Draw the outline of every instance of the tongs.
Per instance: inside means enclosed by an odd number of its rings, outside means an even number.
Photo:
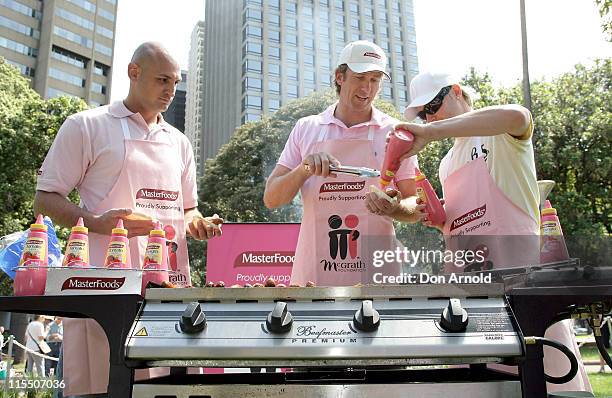
[[[363,177],[380,177],[380,171],[375,169],[364,167],[342,166],[336,166],[330,165],[329,170],[333,173],[337,173],[353,175]]]

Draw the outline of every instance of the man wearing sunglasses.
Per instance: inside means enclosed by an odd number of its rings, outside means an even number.
[[[414,156],[432,141],[454,138],[453,146],[440,162],[439,177],[443,187],[446,216],[446,224],[434,226],[443,231],[447,248],[451,250],[483,250],[486,261],[463,268],[446,263],[445,272],[459,272],[508,267],[539,263],[539,192],[537,184],[532,141],[533,123],[530,112],[520,105],[489,106],[478,110],[472,110],[473,90],[463,86],[449,75],[425,72],[414,77],[410,84],[411,102],[403,114],[408,121],[419,117],[425,124],[405,123],[395,126],[411,132],[416,136],[414,146],[403,157]],[[561,342],[573,350],[582,365],[579,351],[568,323],[561,322],[550,327],[545,336]],[[567,373],[568,362],[557,350],[545,350],[544,366],[547,374],[557,376]],[[590,391],[591,387],[583,365],[576,376],[571,382],[560,385],[548,384],[548,391]]]

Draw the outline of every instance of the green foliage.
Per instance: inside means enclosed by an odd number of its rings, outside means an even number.
[[[612,42],[612,1],[608,0],[595,0],[601,17],[601,27],[607,41]]]
[[[46,101],[30,88],[27,80],[19,74],[18,70],[7,63],[0,56],[0,171],[0,236],[26,229],[33,220],[32,208],[35,189],[37,172],[60,126],[68,116],[79,111],[86,109],[86,104],[80,99],[64,97],[52,99]],[[3,273],[0,277],[0,294],[6,294],[10,286]]]

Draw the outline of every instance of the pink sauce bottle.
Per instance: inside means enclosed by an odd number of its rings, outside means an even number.
[[[391,134],[387,145],[379,182],[382,189],[390,184],[401,164],[400,157],[408,152],[412,148],[414,141],[414,136],[409,131],[403,130],[394,130]]]
[[[79,217],[76,225],[72,227],[68,242],[66,248],[63,261],[61,266],[68,267],[89,267],[89,257],[88,234],[88,228],[84,226],[83,218]]]
[[[557,213],[555,208],[552,208],[551,201],[547,200],[544,208],[541,212],[541,225],[540,229],[541,233],[541,250],[540,259],[541,263],[547,263],[567,260],[569,259],[569,255]]]
[[[159,285],[169,281],[168,264],[168,254],[165,233],[159,222],[157,222],[155,228],[150,232],[143,262],[142,296],[149,281]]]
[[[48,260],[48,246],[47,225],[44,225],[43,216],[39,214],[35,223],[31,224],[26,242],[17,268],[13,285],[15,296],[44,295],[47,274]]]
[[[415,179],[417,195],[426,206],[426,211],[429,215],[427,219],[435,225],[443,225],[446,220],[446,213],[434,189],[426,177],[422,174],[418,168],[415,168],[415,172],[416,176]]]
[[[124,228],[122,219],[119,219],[115,227],[112,231],[111,237],[107,249],[105,259],[104,267],[109,268],[131,268],[131,264],[129,248],[129,241],[127,237],[128,230]]]

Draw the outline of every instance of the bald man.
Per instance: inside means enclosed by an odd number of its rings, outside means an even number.
[[[176,264],[170,264],[175,271],[170,281],[179,286],[190,286],[190,279],[186,240],[187,233],[196,239],[209,239],[221,234],[220,226],[223,220],[217,216],[203,217],[197,209],[196,177],[192,146],[182,133],[164,121],[161,114],[168,108],[174,97],[177,83],[181,80],[179,65],[160,44],[147,42],[137,48],[127,68],[130,84],[128,96],[124,100],[72,115],[62,125],[40,169],[34,205],[35,214],[41,213],[49,216],[58,224],[68,227],[75,225],[79,217],[83,218],[85,226],[89,228],[90,262],[93,266],[104,266],[106,248],[112,230],[121,219],[130,237],[131,262],[133,267],[140,267],[146,245],[146,236],[154,226],[154,220],[158,220],[163,224],[169,246],[176,247]],[[64,363],[65,395],[78,395],[106,393],[108,383],[109,353],[106,337],[98,324],[90,320],[64,319]],[[68,200],[67,196],[74,188],[79,192],[81,202],[78,206]]]

